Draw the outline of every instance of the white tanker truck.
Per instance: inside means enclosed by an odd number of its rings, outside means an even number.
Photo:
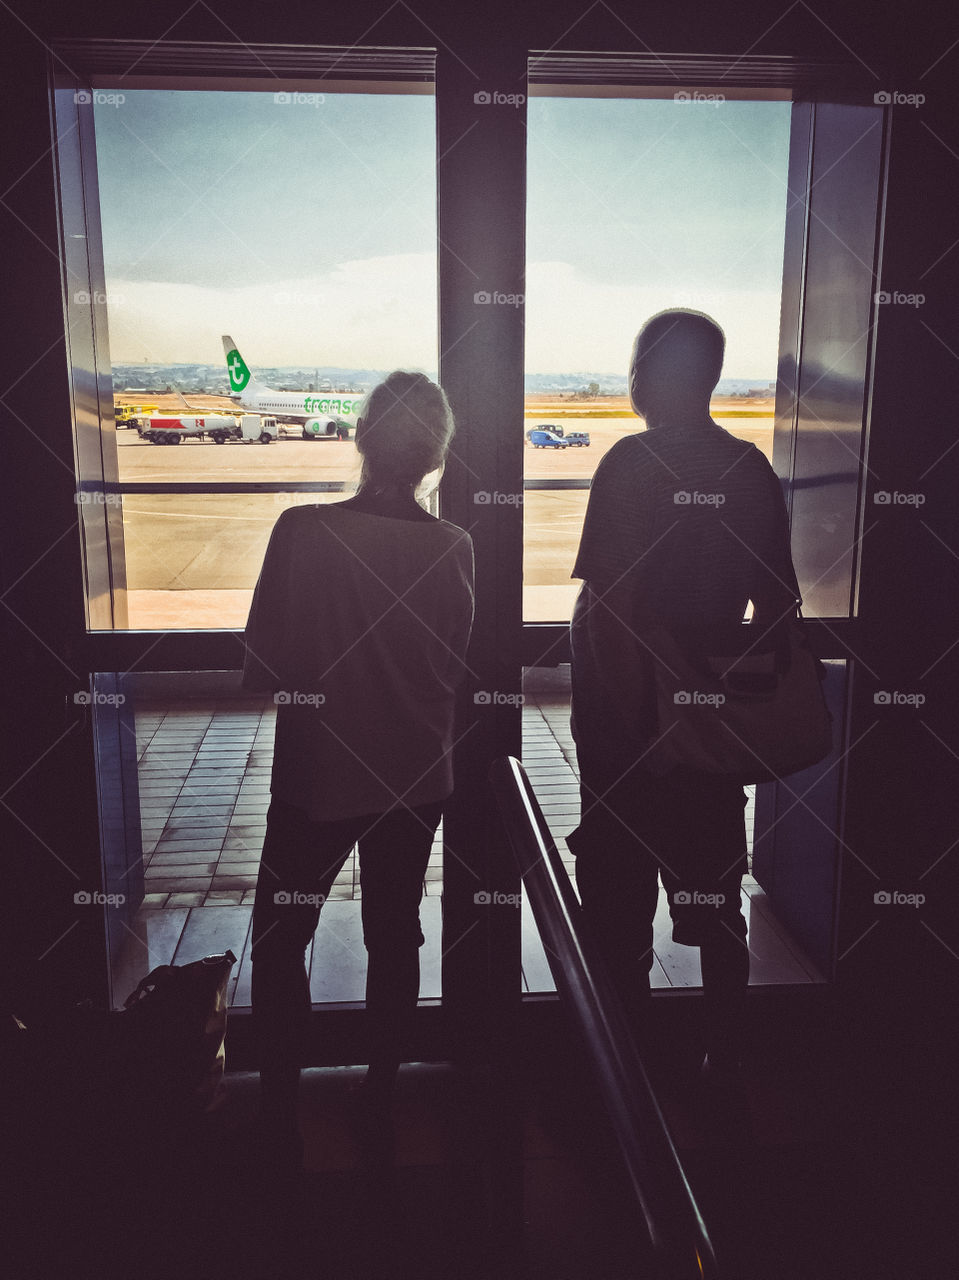
[[[277,438],[278,429],[276,417],[253,414],[237,416],[219,414],[171,416],[154,414],[137,420],[140,437],[154,444],[179,444],[184,438],[211,439],[216,445],[228,442],[270,443]]]

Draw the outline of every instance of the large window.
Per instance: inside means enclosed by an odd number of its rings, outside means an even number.
[[[632,340],[643,321],[663,308],[680,306],[705,311],[718,321],[728,337],[725,366],[710,409],[716,421],[771,456],[776,392],[791,104],[787,101],[733,101],[720,94],[680,93],[666,97],[592,95],[579,89],[573,97],[532,87],[529,105],[527,287],[524,615],[529,622],[567,621],[579,584],[570,579],[585,511],[589,481],[601,457],[622,436],[644,428],[627,401],[627,370]]]
[[[447,860],[431,867],[427,898],[443,893],[443,985],[454,1004],[520,929],[474,909],[488,871],[505,893],[516,870],[487,859],[492,842],[477,804],[492,756],[519,749],[517,702],[520,558],[526,580],[522,659],[531,668],[562,661],[576,587],[570,577],[594,467],[618,438],[643,428],[625,397],[630,344],[639,325],[660,308],[685,305],[711,313],[727,332],[726,366],[711,411],[723,426],[774,454],[791,503],[793,549],[807,611],[843,655],[845,634],[831,626],[853,612],[882,162],[882,107],[790,102],[787,67],[768,91],[755,86],[777,68],[758,68],[725,96],[662,89],[672,69],[577,56],[533,59],[527,133],[448,70],[435,111],[429,50],[266,50],[310,69],[297,83],[243,63],[250,51],[221,49],[188,75],[166,51],[136,83],[112,75],[130,52],[103,47],[56,80],[57,156],[69,356],[91,671],[235,672],[240,650],[229,630],[242,629],[270,530],[286,504],[336,501],[356,482],[355,411],[367,387],[396,365],[437,373],[437,331],[460,432],[444,488],[444,515],[472,529],[477,556],[477,621],[471,658],[479,681],[508,700],[475,694],[458,789],[445,816]],[[180,910],[202,931],[220,910],[244,922],[260,835],[270,706],[222,705],[216,680],[188,707],[177,679],[122,706],[143,715],[109,726],[119,741],[141,739],[143,758],[124,759],[127,779],[142,765],[143,795],[122,794],[114,839],[134,854],[103,877],[107,889],[145,854],[151,860],[136,902],[162,931]],[[552,815],[568,830],[577,816],[564,691],[556,705],[524,708]],[[757,799],[757,879],[774,899],[806,854],[808,806],[782,804],[764,824]],[[497,305],[473,310],[503,274],[503,301],[518,306],[526,196],[526,408],[520,406],[521,311]],[[833,918],[835,847],[822,854],[814,914],[817,965]],[[344,917],[357,912],[350,869],[340,887]],[[828,837],[836,809],[831,794],[816,812]],[[228,746],[232,759],[207,780],[210,757]],[[763,830],[777,832],[776,859],[761,856]],[[526,541],[521,548],[517,495],[523,487]]]

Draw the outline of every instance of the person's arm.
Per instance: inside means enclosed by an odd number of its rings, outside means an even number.
[[[602,687],[603,701],[622,724],[632,732],[641,724],[649,703],[652,671],[645,646],[636,630],[647,556],[650,546],[650,516],[633,468],[629,464],[631,447],[625,440],[615,445],[602,459],[591,484],[582,537],[572,576],[584,578],[587,590],[578,606],[578,625],[584,626],[591,657],[590,667]]]
[[[780,480],[770,465],[764,460],[769,490],[769,511],[767,523],[767,535],[755,566],[754,585],[751,591],[753,614],[750,625],[769,628],[794,611],[801,603],[801,595],[792,560],[788,514]]]
[[[627,582],[605,587],[600,582],[588,581],[584,621],[592,656],[592,668],[602,687],[604,703],[616,718],[620,728],[634,734],[648,719],[650,703],[653,696],[653,672],[646,638],[638,635],[633,625],[636,598],[633,586]]]
[[[475,601],[473,544],[469,535],[465,533],[448,556],[451,570],[451,581],[449,587],[449,611],[450,623],[448,647],[449,653],[448,675],[451,685],[459,685],[467,673],[465,660],[472,628]]]
[[[284,633],[287,619],[286,596],[288,569],[286,552],[286,530],[281,528],[283,521],[282,515],[273,528],[259,577],[256,585],[244,635],[245,652],[241,688],[251,692],[273,692],[283,687],[280,671],[280,643]]]

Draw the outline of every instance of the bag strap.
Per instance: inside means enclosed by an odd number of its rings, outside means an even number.
[[[129,1008],[147,994],[148,988],[154,988],[169,980],[172,975],[173,966],[168,964],[158,966],[140,980],[136,988],[124,1001],[124,1008]]]
[[[158,966],[140,980],[136,988],[124,1002],[124,1008],[130,1008],[147,995],[149,990],[168,984],[177,976],[195,965],[211,969],[225,965],[229,968],[238,961],[232,950],[228,949],[224,953],[208,955],[190,965],[178,966],[167,964]]]

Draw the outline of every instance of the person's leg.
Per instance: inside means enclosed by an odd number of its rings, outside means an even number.
[[[658,868],[655,853],[656,808],[641,781],[632,774],[611,786],[594,774],[581,780],[581,823],[566,841],[576,860],[576,881],[587,932],[601,956],[626,1009],[634,1023],[642,1024],[649,1004],[649,973],[653,963],[653,923],[658,901]]]
[[[370,1058],[367,1082],[369,1087],[388,1095],[403,1056],[419,993],[419,948],[424,940],[420,925],[419,908],[431,846],[442,811],[441,802],[410,809],[397,809],[381,816],[360,838],[359,845],[364,940],[368,953],[366,1000]]]
[[[731,784],[718,788],[713,809],[718,860],[711,868],[711,878],[722,900],[716,914],[716,923],[700,947],[705,1002],[706,1044],[711,1065],[721,1068],[735,1065],[740,1059],[745,1031],[746,998],[749,984],[750,959],[747,944],[747,923],[742,911],[742,876],[747,871],[744,811],[745,795],[741,786]]]
[[[282,1128],[295,1128],[297,1089],[302,1054],[310,1022],[311,1004],[309,981],[304,961],[306,949],[315,932],[322,904],[357,838],[356,822],[313,823],[305,811],[273,799],[268,813],[267,830],[259,869],[252,920],[252,1009],[260,1063],[262,1113],[266,1121]]]
[[[703,983],[706,1045],[711,1065],[723,1068],[737,1063],[741,1052],[749,974],[749,952],[746,944],[747,926],[741,907],[741,879],[747,868],[744,814],[745,797],[742,787],[724,777],[677,773],[671,783],[675,816],[673,868],[662,871],[674,924],[674,941],[699,946]]]

